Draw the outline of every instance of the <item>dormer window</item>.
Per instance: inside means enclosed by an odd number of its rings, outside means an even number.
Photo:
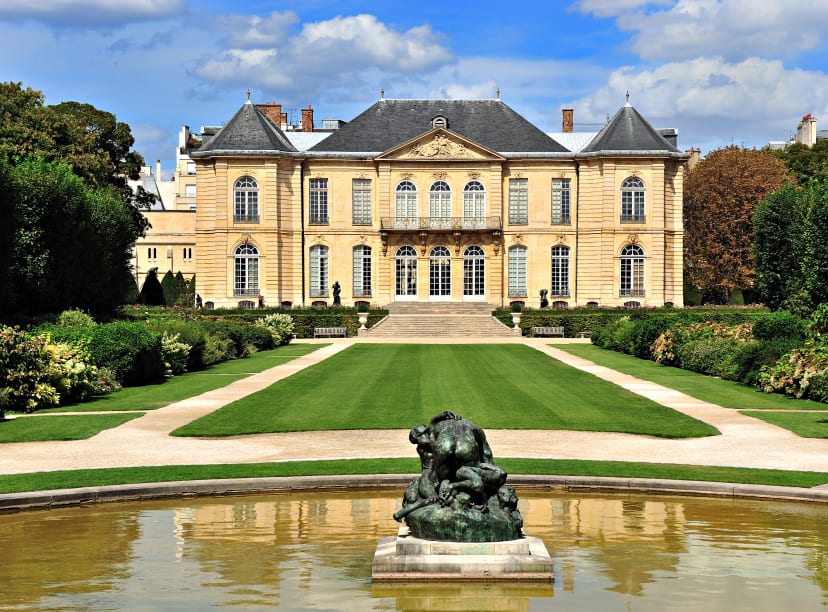
[[[441,115],[437,115],[432,120],[432,128],[448,128],[448,123],[447,118]]]

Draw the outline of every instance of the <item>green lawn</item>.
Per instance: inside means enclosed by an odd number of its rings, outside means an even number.
[[[615,370],[674,389],[695,398],[727,408],[742,409],[801,410],[827,410],[828,404],[792,398],[779,394],[767,394],[741,384],[677,368],[659,365],[654,362],[587,344],[552,344],[557,348]]]
[[[227,361],[201,371],[179,375],[156,384],[124,388],[114,393],[94,398],[90,401],[39,411],[38,414],[55,412],[153,410],[196,395],[222,387],[235,381],[284,363],[318,349],[324,344],[297,344],[284,346],[271,350],[254,353],[247,358]]]
[[[88,439],[103,430],[116,427],[143,414],[137,412],[126,414],[81,415],[60,415],[21,417],[13,419],[0,423],[0,443],[11,442],[21,442]]]
[[[743,414],[763,420],[767,422],[789,430],[802,437],[828,439],[828,409],[824,412],[798,412],[748,411],[739,411]],[[825,462],[828,463],[828,457]]]
[[[207,479],[360,474],[412,474],[419,471],[419,461],[414,458],[406,459],[365,459],[342,461],[283,462],[228,465],[197,465],[102,469],[44,472],[25,474],[0,475],[0,493],[5,493],[122,484],[180,481]],[[828,483],[828,473],[779,470],[692,466],[688,465],[634,463],[606,461],[590,461],[501,458],[496,461],[511,474],[527,474],[577,476],[600,476],[626,478],[656,478],[802,487],[812,487]]]
[[[441,410],[452,410],[486,428],[531,429],[557,429],[622,432],[676,438],[715,435],[719,432],[708,425],[552,359],[524,345],[390,345],[358,344],[320,363],[174,431],[173,436],[221,436],[286,431],[409,428],[414,424],[428,421]]]

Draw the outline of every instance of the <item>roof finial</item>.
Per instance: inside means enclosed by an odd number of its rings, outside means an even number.
[[[628,90],[627,90],[625,95],[626,99],[626,105],[629,105],[629,100],[630,94]]]
[[[500,100],[500,87],[497,87],[496,92],[496,99],[499,100]]]
[[[248,88],[246,94],[247,92],[247,100],[250,101],[251,96],[251,92],[250,88]]]
[[[381,88],[381,100],[384,100],[385,93],[384,88]]]

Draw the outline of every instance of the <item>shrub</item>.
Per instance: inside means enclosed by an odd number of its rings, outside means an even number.
[[[709,336],[683,343],[676,349],[678,360],[681,364],[681,367],[695,372],[732,379],[733,375],[727,367],[731,362],[731,357],[735,353],[739,343],[736,339],[717,336]]]
[[[824,375],[828,369],[828,344],[817,341],[809,341],[804,346],[795,348],[784,355],[777,363],[770,367],[761,369],[759,380],[759,385],[765,392],[781,392],[799,398],[810,396],[810,380],[817,375]]]
[[[753,334],[756,339],[761,340],[769,340],[781,338],[801,340],[805,340],[807,336],[807,329],[804,321],[787,311],[777,311],[758,318],[753,324]]]
[[[179,334],[171,334],[164,332],[161,338],[161,347],[165,370],[164,375],[169,378],[177,374],[181,374],[187,371],[187,366],[190,349],[189,345],[179,341]]]
[[[646,316],[633,320],[633,327],[629,335],[629,353],[637,357],[647,359],[652,359],[652,346],[656,339],[667,329],[675,323],[675,317],[665,316]]]
[[[214,345],[214,347],[220,346],[224,347],[224,357],[218,361],[225,361],[242,357],[246,357],[249,353],[249,348],[245,341],[244,332],[244,324],[225,321],[203,321],[205,333],[209,336],[214,336],[220,340],[225,341]]]
[[[234,354],[235,351],[233,341],[228,338],[223,338],[217,335],[209,334],[205,337],[205,343],[203,353],[203,362],[206,367],[230,359],[229,355]]]
[[[143,323],[117,321],[112,323],[100,324],[92,328],[89,346],[92,363],[99,367],[107,367],[119,382],[125,386],[140,385],[163,378],[164,374],[164,365],[161,349],[161,335],[149,329]]]
[[[828,371],[823,371],[815,374],[810,378],[810,383],[808,389],[808,395],[810,399],[828,404]]]
[[[61,404],[86,400],[91,396],[99,393],[98,374],[98,368],[89,364],[90,359],[88,349],[82,344],[74,346],[64,343],[47,344],[46,349],[50,356],[49,373],[49,380],[56,391]]]
[[[50,355],[46,349],[46,338],[31,335],[17,328],[0,326],[0,419],[5,418],[5,411],[14,411],[29,412],[58,404],[57,391],[50,382]]]
[[[186,371],[190,372],[200,370],[205,367],[204,355],[206,334],[204,327],[200,321],[166,318],[164,319],[156,319],[146,322],[147,327],[161,335],[165,333],[178,336],[178,341],[188,345],[189,349],[187,358]]]
[[[749,386],[759,387],[759,375],[763,368],[771,367],[787,353],[795,348],[801,341],[794,339],[777,338],[770,340],[764,340],[750,341],[740,344],[732,357],[732,365],[735,379]]]
[[[816,336],[828,335],[828,303],[821,303],[812,314],[810,329]]]
[[[247,324],[241,328],[245,345],[258,351],[271,349],[276,345],[274,337],[267,328],[259,325]]]
[[[257,326],[263,327],[269,331],[276,346],[284,345],[289,343],[292,337],[294,328],[293,319],[290,315],[284,314],[274,313],[261,318],[256,321]]]
[[[58,317],[56,323],[59,327],[72,328],[81,328],[94,326],[96,321],[88,314],[78,309],[64,310]]]

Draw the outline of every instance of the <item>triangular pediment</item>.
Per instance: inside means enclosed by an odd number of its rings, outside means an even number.
[[[502,156],[448,129],[440,127],[435,128],[386,151],[377,157],[377,159],[392,160],[416,160],[420,161],[437,160],[443,161],[450,160],[504,160]]]

